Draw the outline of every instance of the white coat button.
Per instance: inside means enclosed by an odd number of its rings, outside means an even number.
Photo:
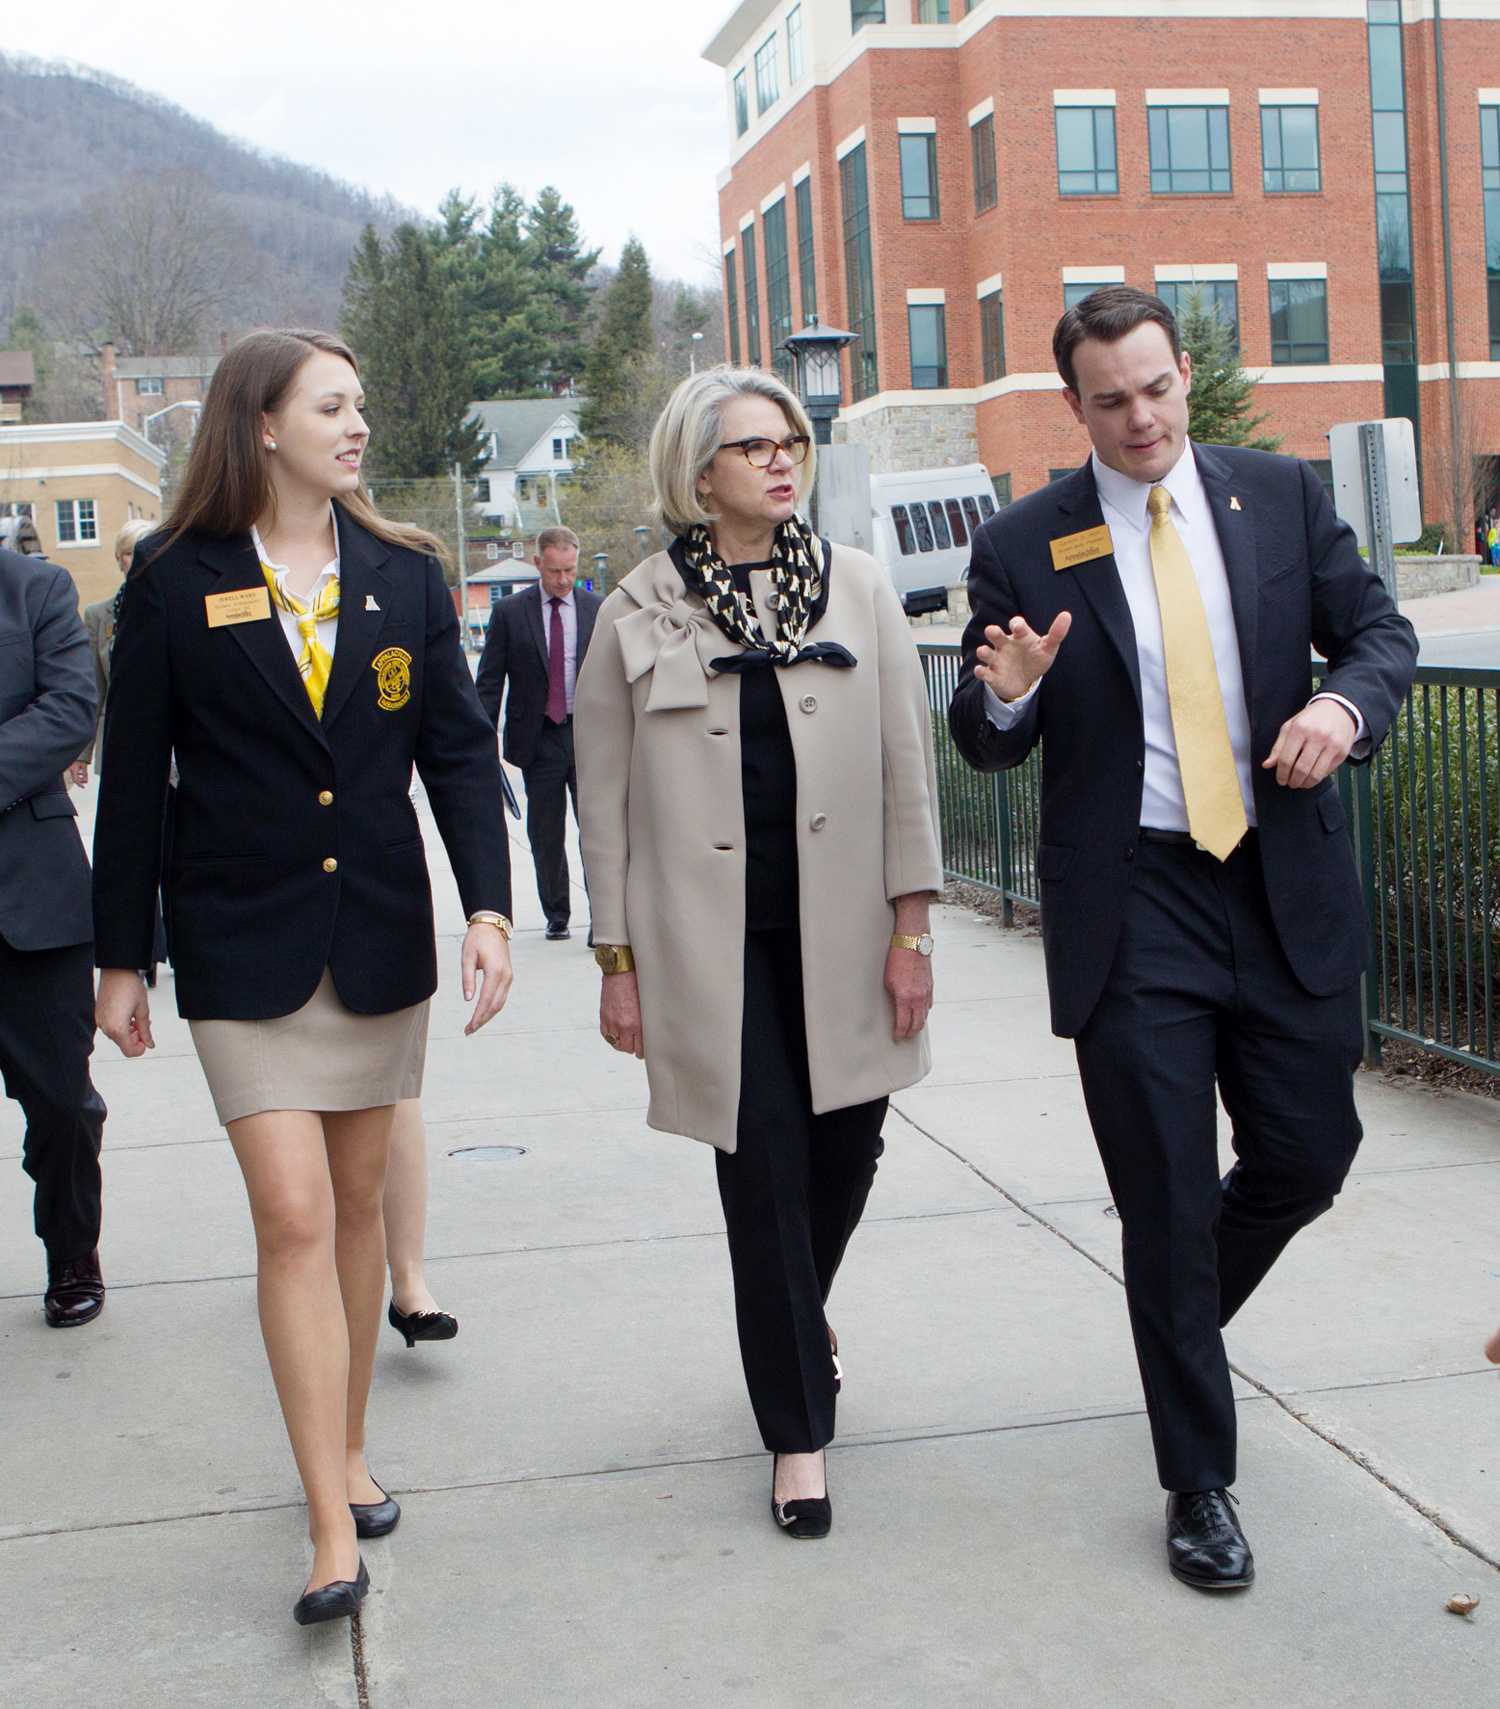
[[[806,714],[810,714],[816,711],[818,703],[815,695],[807,694],[802,697],[799,703],[801,711]]]
[[[813,815],[810,821],[810,829],[814,832],[819,832],[826,826],[827,820],[826,814],[820,812]]]

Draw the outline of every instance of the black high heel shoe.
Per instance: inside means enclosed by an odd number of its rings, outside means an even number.
[[[801,1498],[781,1503],[775,1499],[775,1475],[779,1454],[773,1454],[773,1485],[771,1502],[773,1517],[785,1534],[799,1540],[812,1540],[827,1537],[831,1530],[831,1502],[826,1492],[826,1461],[825,1466],[825,1495],[820,1498]]]
[[[417,1341],[442,1341],[453,1339],[458,1334],[458,1322],[454,1317],[441,1311],[405,1313],[399,1311],[393,1298],[390,1302],[387,1315],[390,1325],[404,1336],[407,1348],[412,1348]]]
[[[358,1504],[348,1504],[355,1523],[356,1536],[361,1539],[372,1539],[384,1536],[394,1531],[401,1517],[400,1505],[386,1493],[382,1492],[383,1499],[378,1503]]]
[[[336,1581],[314,1590],[305,1591],[293,1607],[293,1618],[299,1625],[306,1626],[356,1614],[368,1593],[370,1582],[366,1567],[361,1556],[355,1581]]]

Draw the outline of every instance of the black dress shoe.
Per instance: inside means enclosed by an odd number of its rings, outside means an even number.
[[[401,1517],[401,1509],[396,1501],[383,1492],[382,1500],[375,1503],[361,1504],[349,1503],[355,1523],[356,1536],[361,1539],[371,1539],[384,1536],[394,1531]]]
[[[81,1258],[60,1262],[49,1259],[47,1288],[44,1297],[44,1312],[47,1325],[54,1327],[74,1327],[89,1323],[102,1311],[106,1290],[96,1250]]]
[[[1234,1510],[1234,1499],[1226,1488],[1199,1492],[1171,1492],[1167,1500],[1167,1548],[1170,1571],[1182,1582],[1206,1590],[1238,1589],[1252,1585],[1255,1574],[1253,1557]]]
[[[305,1591],[294,1605],[293,1616],[297,1624],[305,1626],[354,1615],[359,1609],[369,1590],[369,1575],[361,1556],[355,1581],[336,1581],[315,1590]]]
[[[547,941],[563,941],[571,938],[571,931],[567,924],[560,924],[548,923],[544,934]]]
[[[404,1338],[409,1349],[418,1341],[442,1341],[454,1338],[458,1332],[458,1321],[449,1314],[439,1311],[405,1314],[399,1311],[392,1298],[388,1308],[388,1321]]]
[[[820,1498],[803,1498],[779,1503],[774,1496],[775,1473],[779,1455],[773,1453],[773,1486],[771,1506],[774,1520],[786,1535],[799,1540],[814,1540],[827,1537],[831,1530],[831,1502],[827,1494]]]

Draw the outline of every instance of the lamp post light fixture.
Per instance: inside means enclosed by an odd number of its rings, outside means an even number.
[[[813,423],[816,444],[831,444],[831,424],[840,407],[842,390],[840,352],[854,342],[857,334],[821,325],[815,313],[802,330],[789,336],[782,346],[795,360],[799,395]]]
[[[690,375],[696,375],[696,363],[697,345],[704,341],[705,334],[700,331],[696,331],[691,334],[690,347]]]

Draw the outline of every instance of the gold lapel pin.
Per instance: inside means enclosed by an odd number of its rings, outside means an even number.
[[[1235,511],[1241,511],[1243,508],[1237,496],[1231,495],[1229,503],[1230,510]]]

